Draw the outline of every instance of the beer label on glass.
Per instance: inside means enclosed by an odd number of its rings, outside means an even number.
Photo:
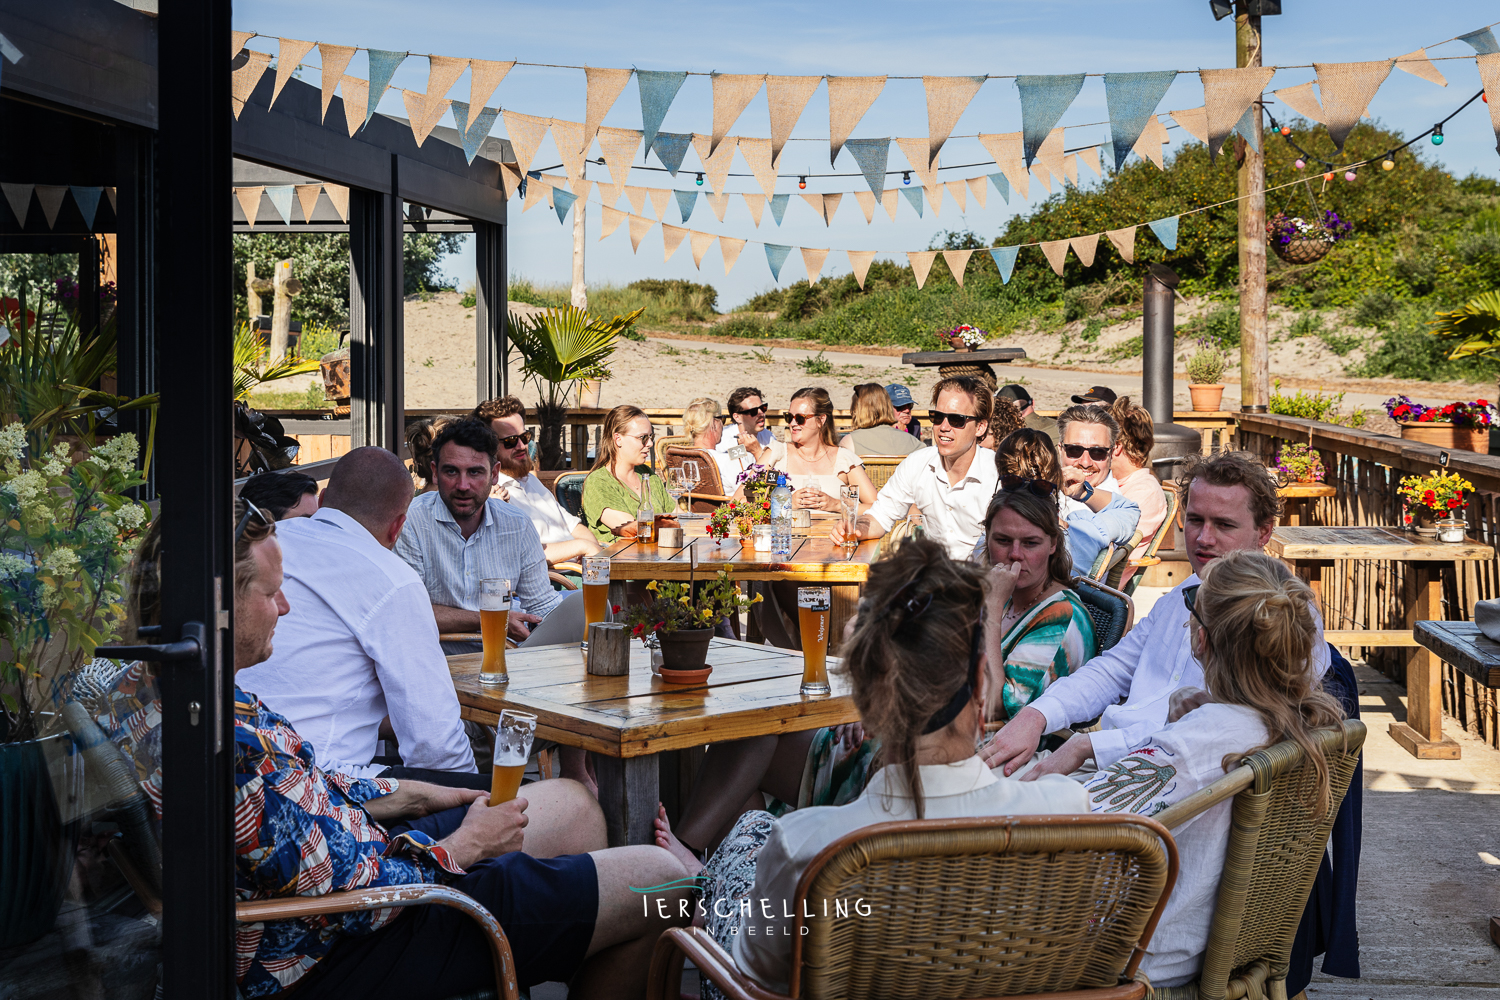
[[[831,592],[829,588],[798,588],[798,608],[816,611],[829,611],[831,606]]]

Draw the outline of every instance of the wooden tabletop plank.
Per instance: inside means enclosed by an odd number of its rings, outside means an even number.
[[[1468,538],[1464,543],[1445,543],[1389,528],[1366,526],[1280,526],[1275,529],[1265,548],[1268,555],[1291,561],[1325,561],[1355,559],[1449,562],[1492,559],[1495,554],[1492,547]]]
[[[1337,495],[1337,489],[1333,486],[1323,483],[1291,483],[1278,487],[1277,493],[1284,498],[1295,499],[1332,497]]]
[[[921,367],[966,364],[995,363],[1007,363],[1028,358],[1023,348],[993,348],[966,352],[958,352],[951,350],[929,351],[905,353],[901,357],[902,363]]]
[[[1415,624],[1414,637],[1419,644],[1426,647],[1467,675],[1491,688],[1500,687],[1500,644],[1484,635],[1476,623],[1461,621],[1420,621]]]
[[[735,578],[749,580],[791,580],[848,584],[865,582],[870,564],[878,557],[879,540],[863,541],[852,550],[846,550],[826,537],[793,538],[793,553],[780,556],[740,545],[736,539],[717,543],[707,539],[696,539],[691,544],[698,557],[697,577],[709,578],[721,568],[729,568]],[[605,551],[611,557],[611,580],[686,580],[691,572],[688,559],[688,547],[673,548],[621,540]]]

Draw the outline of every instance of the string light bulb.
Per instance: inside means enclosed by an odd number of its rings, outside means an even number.
[[[799,176],[799,189],[806,189],[807,183],[806,176]]]
[[[1291,130],[1288,126],[1282,125],[1279,130],[1282,136],[1290,136]]]
[[[911,182],[911,176],[909,171],[905,171],[907,172],[903,172],[903,184],[908,186]]]
[[[1299,171],[1305,169],[1306,165],[1304,160],[1298,157],[1294,162],[1294,168]]]
[[[1444,141],[1443,128],[1442,124],[1439,123],[1434,125],[1430,141],[1434,145],[1442,145]]]
[[[1395,166],[1395,162],[1388,156],[1382,161],[1382,169],[1386,171],[1394,170]]]
[[[704,183],[704,177],[703,173],[698,173],[696,176],[696,180],[695,182],[697,186],[702,186]]]
[[[1344,175],[1346,182],[1354,182],[1357,178],[1357,174],[1352,170],[1346,172]]]
[[[1334,178],[1334,173],[1331,171],[1327,171],[1323,176],[1323,180],[1326,182],[1332,181]]]

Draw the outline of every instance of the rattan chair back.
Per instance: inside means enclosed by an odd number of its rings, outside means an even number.
[[[554,494],[558,502],[570,513],[576,517],[582,517],[582,498],[583,486],[588,474],[583,472],[573,472],[558,476],[554,484]]]
[[[663,474],[669,469],[681,468],[686,461],[694,461],[698,464],[700,479],[694,489],[694,493],[716,496],[728,496],[722,482],[718,465],[708,450],[685,445],[674,445],[667,448],[664,453]]]
[[[908,456],[900,455],[870,455],[861,457],[866,473],[877,490],[883,488],[890,478],[896,467]]]
[[[1177,874],[1176,844],[1156,821],[1127,814],[966,818],[885,823],[854,832],[822,850],[802,874],[792,906],[799,917],[794,933],[789,995],[813,1000],[1005,997],[1022,994],[1114,987],[1132,980]]]
[[[1094,579],[1082,576],[1074,576],[1069,584],[1086,608],[1094,625],[1095,648],[1093,656],[1112,648],[1133,626],[1133,601],[1129,596]]]
[[[1164,540],[1175,522],[1180,502],[1177,492],[1173,490],[1163,490],[1167,506],[1164,518],[1143,554],[1146,557],[1156,557]]]
[[[656,439],[654,447],[655,468],[659,474],[665,475],[666,463],[666,457],[668,449],[676,447],[690,447],[692,443],[691,437],[687,435],[665,435]]]

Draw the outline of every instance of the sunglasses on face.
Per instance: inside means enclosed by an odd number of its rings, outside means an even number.
[[[1110,456],[1111,448],[1103,446],[1087,447],[1079,445],[1066,444],[1062,445],[1065,455],[1070,459],[1077,460],[1086,452],[1093,461],[1102,462]]]
[[[816,419],[816,414],[809,415],[805,414],[792,414],[787,417],[790,423],[800,427],[810,420]]]
[[[763,404],[753,408],[733,410],[732,414],[740,416],[747,416],[765,414],[768,409],[768,404]]]
[[[639,441],[643,447],[649,447],[654,438],[654,432],[641,435],[621,435],[627,438]]]
[[[1044,499],[1051,498],[1058,489],[1057,485],[1047,480],[1037,479],[1008,474],[1001,477],[1000,484],[1003,492],[1012,492],[1025,489],[1034,495]]]
[[[934,428],[946,422],[954,429],[962,429],[971,421],[979,420],[976,416],[952,413],[946,413],[934,410],[928,410]]]
[[[1192,585],[1183,589],[1183,596],[1184,602],[1191,614],[1198,622],[1201,627],[1207,629],[1206,623],[1196,610],[1196,599],[1201,585]]]
[[[529,445],[532,439],[532,431],[529,429],[519,435],[506,436],[499,439],[500,447],[507,449],[515,448],[518,442],[524,445]]]
[[[233,540],[236,544],[243,535],[252,516],[258,518],[263,525],[268,526],[272,524],[274,519],[269,516],[249,500],[241,498],[247,508],[234,530]]]

